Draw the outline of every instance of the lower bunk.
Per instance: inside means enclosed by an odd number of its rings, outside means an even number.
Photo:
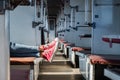
[[[96,55],[89,55],[87,59],[87,63],[89,68],[88,71],[89,72],[88,75],[88,80],[102,80],[100,79],[105,80],[110,80],[112,79],[106,76],[105,75],[105,70],[108,69],[112,69],[119,68],[120,70],[120,55],[112,55],[108,54],[110,55],[106,54],[107,55],[103,54],[98,54]],[[113,77],[113,75],[110,76]],[[114,80],[113,78],[112,80]]]
[[[88,51],[82,51],[80,52],[75,53],[79,56],[79,68],[82,75],[85,79],[86,80],[116,80],[118,79],[113,79],[114,75],[108,75],[108,74],[107,72],[106,74],[106,69],[108,73],[108,68],[109,70],[113,70],[116,69],[117,73],[118,72],[120,71],[120,55],[103,54],[92,54]]]
[[[30,80],[30,70],[29,69],[27,70],[14,69],[10,69],[10,80]]]
[[[37,80],[39,72],[39,63],[43,61],[41,60],[47,60],[48,62],[52,62],[54,55],[57,51],[59,42],[59,39],[58,38],[54,38],[56,39],[54,40],[50,43],[49,44],[41,45],[40,47],[38,46],[31,46],[22,44],[10,43],[10,66],[11,70],[15,70],[19,71],[19,70],[21,71],[22,69],[24,74],[24,70],[29,70],[30,74],[29,73],[30,77],[29,80]]]
[[[12,77],[13,73],[15,75],[19,77],[17,78],[21,78],[24,77],[20,75],[22,74],[18,74],[21,72],[23,75],[25,71],[27,71],[29,76],[30,77],[24,80],[37,80],[38,79],[39,69],[39,63],[42,62],[43,58],[29,57],[11,57],[10,60],[10,67],[12,76],[11,74]],[[11,80],[16,80],[13,78],[11,78]]]

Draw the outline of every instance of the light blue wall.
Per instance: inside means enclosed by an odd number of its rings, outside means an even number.
[[[93,38],[92,43],[93,43],[92,47],[93,45],[92,49],[92,53],[97,54],[119,54],[120,56],[120,44],[113,43],[112,49],[111,47],[110,49],[109,43],[107,43],[103,41],[102,40],[102,36],[107,35],[117,35],[119,34],[120,36],[120,7],[118,6],[109,5],[107,6],[101,5],[103,6],[94,6],[94,15],[93,13],[94,22],[96,22],[96,27],[97,28],[93,29]],[[101,4],[109,4],[120,3],[120,1],[118,0],[106,0],[100,1],[102,0],[96,0],[96,3]],[[95,18],[95,15],[98,15],[98,18]]]
[[[79,35],[84,34],[91,34],[91,28],[90,27],[82,27],[85,26],[87,25],[85,25],[86,21],[89,22],[91,22],[91,11],[90,2],[88,4],[90,5],[86,6],[85,7],[86,2],[85,1],[87,0],[70,0],[70,6],[71,6],[73,7],[78,6],[78,9],[75,10],[75,17],[74,15],[75,19],[75,28],[77,26],[83,26],[81,27],[78,27],[78,30],[77,31],[70,28],[69,27],[69,25],[66,26],[71,30],[69,31],[71,32],[67,32],[66,30],[65,34],[64,39],[69,42],[73,43],[77,46],[86,47],[91,47],[91,38],[84,38],[80,39]],[[90,1],[91,1],[92,0],[88,0]],[[86,8],[87,7],[89,8]]]
[[[40,43],[40,33],[37,27],[36,29],[34,28],[32,28],[32,22],[34,19],[34,7],[28,6],[18,6],[16,9],[10,12],[10,41],[20,43],[31,45],[39,45]]]

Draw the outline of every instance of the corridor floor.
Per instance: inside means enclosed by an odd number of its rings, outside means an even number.
[[[84,80],[81,75],[79,69],[80,68],[72,68],[69,63],[69,60],[63,57],[62,53],[60,52],[58,52],[57,55],[56,54],[52,62],[50,63],[46,61],[44,61],[41,63],[40,64],[40,68],[39,79],[37,80]]]

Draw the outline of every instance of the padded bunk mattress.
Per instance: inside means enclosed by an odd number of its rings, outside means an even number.
[[[110,65],[108,64],[115,65],[120,65],[120,55],[103,55],[99,54],[101,55],[91,55],[90,54],[89,59],[92,65],[93,64],[101,64]]]
[[[28,64],[32,64],[31,65],[36,63],[36,61],[43,61],[42,60],[42,58],[38,58],[38,60],[37,59],[36,57],[11,57],[10,59],[10,63],[13,64],[26,64],[24,65]]]
[[[43,58],[29,57],[11,57],[10,60],[11,67],[9,68],[14,69],[21,70],[25,71],[23,70],[29,70],[30,72],[30,80],[37,80],[39,73],[39,61],[40,63],[43,59]],[[25,79],[20,79],[23,80]],[[18,78],[18,80],[19,80],[19,79]],[[27,80],[27,79],[26,78],[26,80]]]
[[[90,51],[92,49],[90,48],[89,48],[85,47],[87,48],[83,47],[72,47],[72,51],[79,51],[77,52],[84,51]]]

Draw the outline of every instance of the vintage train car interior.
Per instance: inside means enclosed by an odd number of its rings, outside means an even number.
[[[0,0],[0,49],[1,53],[0,60],[0,80],[120,80],[120,0]]]

